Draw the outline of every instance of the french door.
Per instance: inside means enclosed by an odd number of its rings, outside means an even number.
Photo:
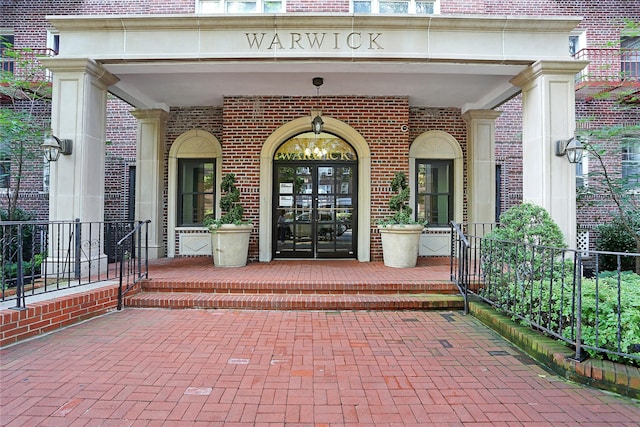
[[[307,162],[274,162],[274,225],[273,252],[274,258],[354,258],[356,253],[357,185],[356,162],[326,162],[311,161]]]

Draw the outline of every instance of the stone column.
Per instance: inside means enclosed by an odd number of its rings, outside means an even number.
[[[545,208],[563,232],[570,248],[576,248],[576,206],[575,165],[568,162],[566,156],[560,157],[555,155],[555,143],[559,140],[567,140],[575,134],[575,91],[574,82],[575,74],[587,65],[585,61],[539,61],[512,79],[512,83],[522,88],[523,130],[522,136],[523,150],[523,201],[533,203]]]
[[[41,61],[53,74],[51,127],[53,134],[59,138],[72,140],[72,154],[61,155],[58,161],[50,163],[49,212],[49,221],[71,221],[79,218],[80,223],[74,226],[52,227],[47,262],[50,266],[49,272],[53,274],[71,272],[73,277],[84,277],[106,269],[107,263],[103,245],[104,241],[102,222],[104,219],[105,143],[107,88],[119,80],[92,59],[70,59],[48,58]]]
[[[463,118],[467,124],[467,143],[468,151],[467,155],[468,185],[468,222],[473,223],[492,223],[496,221],[495,214],[496,185],[495,180],[495,120],[502,112],[490,110],[471,110],[464,113]]]
[[[138,121],[136,168],[136,185],[135,218],[142,221],[151,220],[148,231],[149,253],[149,259],[165,257],[165,247],[162,240],[164,220],[163,199],[165,168],[165,146],[166,122],[169,116],[166,111],[158,109],[151,110],[133,110],[132,114]]]

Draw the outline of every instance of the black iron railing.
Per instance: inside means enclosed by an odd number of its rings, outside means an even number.
[[[580,251],[515,242],[500,241],[485,236],[494,225],[482,224],[452,224],[451,279],[456,283],[465,299],[465,311],[468,311],[469,296],[472,295],[506,313],[514,319],[565,343],[575,349],[575,360],[581,360],[588,354],[606,355],[610,359],[640,363],[640,335],[637,330],[640,319],[640,299],[638,293],[636,275],[624,269],[633,269],[640,254],[593,251]]]
[[[40,294],[119,278],[121,274],[117,261],[123,261],[127,255],[116,251],[117,242],[134,230],[141,231],[146,235],[147,229],[139,226],[146,222],[83,222],[76,220],[45,222],[40,221],[22,222],[0,222],[0,294],[2,302],[16,300],[15,309],[25,309],[27,297]],[[146,236],[141,247],[137,247],[135,252],[129,248],[129,254],[144,258],[141,262],[146,262]]]
[[[134,287],[139,282],[144,279],[148,278],[148,224],[151,222],[148,220],[144,222],[140,222],[128,233],[119,240],[116,245],[116,251],[119,267],[119,278],[118,299],[117,310],[122,309],[124,295]]]

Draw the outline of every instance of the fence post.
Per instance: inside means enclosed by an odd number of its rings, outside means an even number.
[[[576,348],[575,359],[578,362],[583,361],[582,349],[581,328],[582,306],[582,292],[581,288],[582,268],[582,256],[580,252],[576,250],[576,261],[574,271],[574,277],[576,281],[576,333],[575,344]]]
[[[139,220],[138,224],[139,226],[139,230],[136,236],[137,240],[136,245],[137,243],[137,251],[136,258],[135,262],[137,263],[137,278],[141,277],[142,267],[142,234],[143,230],[142,226],[143,222]]]
[[[24,292],[24,282],[23,259],[23,252],[22,229],[22,224],[18,224],[17,243],[17,266],[16,289],[16,310],[26,310],[26,304]]]
[[[119,279],[118,294],[117,309],[118,311],[122,310],[123,291],[122,286],[123,286],[124,260],[124,254],[122,242],[116,242],[115,252],[116,260],[119,264]]]
[[[80,279],[81,269],[81,264],[80,266],[81,258],[81,228],[80,219],[76,217],[75,222],[75,256],[74,273],[75,279]]]

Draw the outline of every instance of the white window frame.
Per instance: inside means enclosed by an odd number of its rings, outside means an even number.
[[[8,175],[0,180],[0,194],[3,194],[10,190],[11,184],[11,176],[12,162],[11,155],[9,154],[5,157],[0,154],[0,165],[1,163],[3,172],[5,168]]]
[[[45,193],[49,193],[50,189],[50,164],[48,161],[44,160],[43,173],[43,192]]]
[[[196,9],[197,13],[210,14],[226,14],[228,0],[196,0]],[[247,0],[247,2],[252,2],[256,4],[256,10],[253,12],[247,12],[250,13],[265,13],[264,11],[265,3],[269,3],[269,0]],[[286,0],[280,0],[281,5],[281,9],[279,13],[284,13],[286,10]]]
[[[637,182],[626,185],[626,189],[630,192],[635,193],[640,193],[640,159],[630,159],[629,156],[640,157],[640,136],[632,135],[624,135],[621,141],[622,145],[621,162],[622,166],[621,175],[623,179],[632,176],[632,180]],[[624,171],[631,168],[636,172],[625,176]]]
[[[586,149],[581,160],[576,166],[576,188],[580,189],[581,188],[588,188],[589,184],[588,178],[589,170],[589,158],[588,153]],[[579,167],[581,167],[581,172],[579,175]],[[583,183],[579,186],[579,180]]]
[[[408,3],[408,14],[416,14],[416,3],[421,1],[425,1],[429,2],[433,4],[433,14],[440,14],[440,0],[406,0]],[[360,0],[363,1],[369,1],[371,4],[371,14],[380,14],[380,0]],[[354,14],[354,0],[350,0],[350,12]]]

